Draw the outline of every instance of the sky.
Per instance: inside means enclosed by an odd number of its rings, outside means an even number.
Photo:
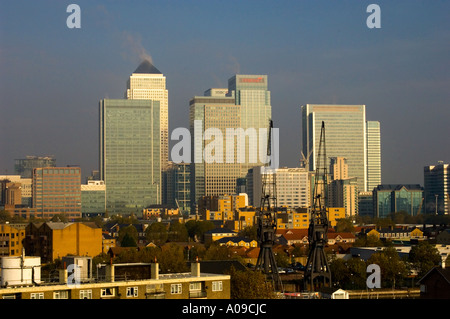
[[[227,87],[227,80],[235,74],[267,74],[274,125],[280,129],[280,162],[282,166],[297,167],[301,158],[301,104],[366,104],[366,120],[381,121],[382,184],[423,184],[423,167],[442,161],[450,163],[450,1],[383,1],[379,0],[325,1],[210,0],[96,1],[0,1],[0,174],[14,174],[14,160],[30,155],[55,157],[57,166],[80,165],[83,177],[98,169],[99,128],[98,103],[102,98],[123,98],[128,78],[145,56],[151,57],[154,65],[166,76],[169,95],[169,132],[178,127],[189,127],[189,99],[212,87]],[[71,2],[80,6],[81,28],[68,28],[66,22],[72,11],[66,12]],[[368,28],[366,21],[372,12],[367,12],[368,4],[379,4],[381,28]]]

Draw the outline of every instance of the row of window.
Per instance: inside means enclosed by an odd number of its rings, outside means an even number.
[[[62,290],[53,292],[53,299],[69,299],[69,290]],[[130,298],[134,298],[138,297],[138,289],[137,285],[132,287],[127,287],[126,292],[126,297]],[[102,288],[101,291],[101,297],[115,297],[115,288]],[[79,290],[79,299],[92,299],[92,289]],[[223,285],[222,281],[212,281],[212,291],[214,292],[223,291]],[[182,294],[182,283],[176,284],[171,284],[171,294]],[[201,291],[202,287],[202,282],[192,282],[189,287],[190,292]],[[30,299],[44,299],[44,295],[43,291],[38,293],[31,293]]]

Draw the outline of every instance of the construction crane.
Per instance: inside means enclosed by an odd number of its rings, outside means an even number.
[[[323,121],[322,124],[315,176],[314,193],[314,202],[311,211],[309,228],[308,229],[309,251],[304,278],[306,286],[310,291],[314,291],[319,288],[327,286],[331,287],[331,273],[326,255],[323,249],[328,242],[327,235],[329,224],[327,215],[326,198],[327,157],[326,156],[325,131],[325,125]]]
[[[272,282],[272,285],[275,291],[279,292],[283,292],[282,282],[278,270],[277,265],[273,251],[273,246],[275,242],[275,235],[277,227],[276,212],[277,205],[276,196],[276,175],[274,170],[270,167],[271,159],[271,137],[273,126],[272,119],[269,122],[269,131],[268,138],[267,153],[269,160],[263,168],[262,166],[263,172],[262,193],[260,206],[258,214],[258,224],[257,233],[260,249],[256,265],[255,270],[263,272],[266,276],[266,280]]]
[[[303,152],[301,152],[302,158],[300,161],[301,163],[301,167],[306,168],[308,168],[309,163],[309,159],[313,151],[313,149],[311,149],[308,154],[306,158]]]

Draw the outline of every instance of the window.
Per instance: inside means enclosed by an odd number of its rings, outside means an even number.
[[[171,294],[181,294],[182,292],[182,284],[172,284],[171,287]]]
[[[129,297],[138,297],[138,287],[127,287],[127,289],[126,296]]]
[[[80,290],[80,299],[92,299],[92,290]]]
[[[190,283],[190,287],[189,290],[192,291],[196,291],[201,290],[201,282],[192,282],[194,283]]]
[[[101,297],[110,297],[115,296],[115,289],[113,288],[103,288],[105,289],[101,289]]]
[[[223,290],[223,286],[222,281],[213,281],[212,284],[212,291],[221,291]]]
[[[61,291],[55,291],[53,294],[53,298],[56,299],[68,299],[68,294],[69,292],[65,290]]]
[[[31,299],[44,299],[44,293],[31,293],[30,298]]]

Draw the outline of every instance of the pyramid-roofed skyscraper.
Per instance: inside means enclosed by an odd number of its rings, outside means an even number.
[[[153,65],[152,61],[145,59],[141,63],[131,75],[127,82],[127,89],[125,93],[125,99],[137,99],[159,101],[160,103],[160,121],[161,143],[161,169],[164,170],[168,167],[169,154],[168,119],[168,91],[166,88],[166,77]]]

